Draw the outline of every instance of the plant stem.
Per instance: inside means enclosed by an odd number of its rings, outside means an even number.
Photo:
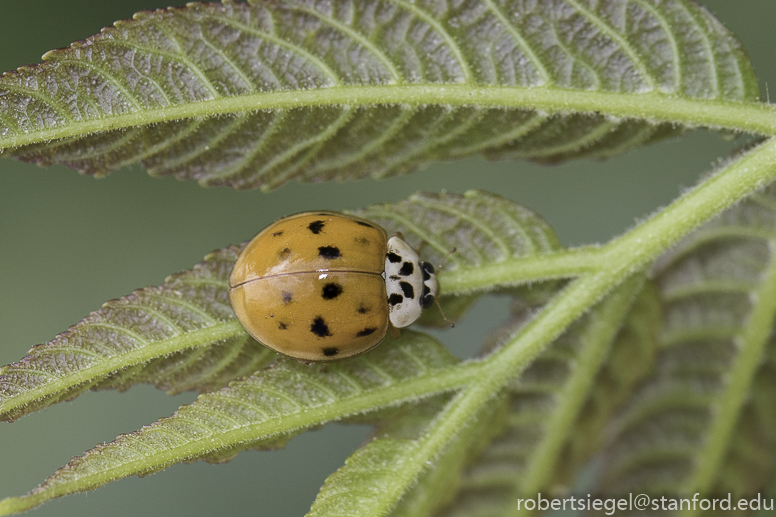
[[[498,285],[516,285],[551,279],[576,277],[582,274],[597,271],[602,253],[601,247],[588,246],[544,254],[534,255],[471,267],[460,267],[452,271],[442,270],[439,274],[439,280],[445,294],[460,294],[465,292],[489,290]]]
[[[550,302],[535,319],[525,326],[520,334],[488,359],[494,366],[489,379],[494,387],[503,387],[519,370],[539,353],[545,345],[553,340],[572,322],[633,273],[640,271],[681,238],[754,190],[765,185],[776,176],[776,139],[771,139],[752,152],[742,157],[679,198],[665,209],[605,246],[597,272],[586,274],[576,280]]]
[[[734,162],[676,200],[666,208],[621,236],[598,248],[590,246],[543,255],[513,259],[476,268],[440,272],[440,281],[446,292],[455,293],[491,289],[495,286],[514,285],[549,279],[601,273],[611,276],[612,284],[601,296],[610,290],[630,274],[645,267],[691,231],[753,191],[769,183],[776,174],[776,139],[772,139]]]
[[[504,389],[547,345],[553,341],[575,320],[618,286],[640,271],[682,237],[752,191],[766,184],[776,175],[776,139],[773,139],[729,166],[677,200],[664,210],[602,248],[597,271],[584,273],[559,294],[530,322],[499,350],[482,361],[479,373],[450,403],[439,417],[435,431],[423,440],[421,450],[417,451],[416,463],[425,465],[432,461],[466,424],[473,419],[486,402]],[[539,489],[543,472],[539,471],[536,478],[530,486],[531,494]],[[581,376],[578,384],[592,380],[587,376]],[[570,409],[564,417],[568,419],[573,413]],[[550,446],[559,447],[559,438]],[[422,469],[418,469],[414,475],[416,480]],[[412,483],[409,476],[405,484]]]

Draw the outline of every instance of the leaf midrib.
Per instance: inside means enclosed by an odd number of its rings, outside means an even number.
[[[0,515],[24,511],[52,498],[95,487],[114,480],[190,459],[197,458],[220,449],[271,437],[301,428],[324,423],[340,418],[396,404],[409,400],[415,400],[458,388],[483,375],[488,363],[476,361],[452,366],[429,374],[399,382],[327,404],[315,407],[302,406],[294,413],[288,413],[259,422],[242,426],[220,433],[217,440],[213,440],[212,435],[207,435],[155,453],[150,462],[146,457],[124,462],[114,468],[102,468],[97,472],[85,475],[73,482],[69,481],[52,487],[51,491],[43,484],[41,492],[33,492],[24,496],[10,497],[0,500]],[[175,415],[161,421],[188,418],[184,416]],[[159,431],[174,433],[173,429],[163,425]],[[201,447],[205,442],[211,447]],[[278,428],[278,422],[282,422],[282,428]]]
[[[725,454],[731,446],[732,434],[739,420],[742,409],[751,393],[751,386],[763,359],[771,334],[776,308],[776,258],[773,254],[774,244],[770,242],[772,257],[766,270],[762,284],[752,298],[757,301],[744,328],[737,337],[736,342],[739,353],[730,370],[724,392],[716,404],[713,423],[710,427],[704,447],[698,456],[698,462],[693,476],[688,483],[688,493],[707,493],[714,488],[713,484],[718,478]],[[683,516],[699,515],[696,511],[682,512]]]
[[[696,99],[654,92],[639,94],[612,92],[581,91],[548,86],[527,88],[521,87],[462,84],[407,84],[402,85],[336,86],[306,90],[260,92],[156,108],[76,122],[66,122],[64,126],[28,132],[0,138],[0,151],[26,145],[64,138],[78,137],[97,132],[200,117],[208,117],[270,109],[306,108],[335,105],[357,107],[373,106],[381,104],[398,104],[416,107],[435,105],[542,110],[551,113],[579,112],[684,124],[694,126],[709,126],[747,131],[768,135],[776,135],[776,107],[766,103]]]
[[[0,418],[27,404],[40,400],[52,395],[62,393],[81,384],[73,381],[73,377],[85,379],[87,382],[96,383],[112,372],[178,351],[229,338],[245,332],[236,320],[230,320],[216,325],[163,340],[156,341],[114,357],[106,358],[91,366],[82,368],[25,391],[17,395],[10,396],[0,403]],[[44,373],[39,370],[34,370],[36,374]],[[80,353],[80,348],[75,350]]]

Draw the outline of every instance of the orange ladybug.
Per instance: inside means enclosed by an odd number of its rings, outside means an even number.
[[[300,213],[276,221],[253,238],[238,257],[229,279],[231,305],[239,321],[248,333],[266,347],[305,362],[340,360],[365,353],[381,343],[389,329],[406,327],[418,319],[423,309],[433,304],[439,288],[434,269],[429,263],[420,261],[417,252],[399,236],[387,237],[385,231],[376,224],[360,218],[339,213],[322,211]]]

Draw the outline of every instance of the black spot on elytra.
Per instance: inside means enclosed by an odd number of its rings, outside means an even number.
[[[400,275],[404,276],[408,276],[414,273],[414,266],[412,262],[404,262],[399,272]]]
[[[338,349],[335,347],[328,347],[322,349],[323,354],[328,357],[333,356],[338,354]]]
[[[324,246],[318,248],[320,257],[330,260],[335,259],[340,257],[341,255],[339,248],[332,246]]]
[[[360,246],[365,247],[370,245],[370,240],[366,238],[362,237],[356,237],[355,240],[356,244]]]
[[[371,310],[371,308],[363,305],[360,305],[357,310],[357,313],[360,314],[366,314],[370,312]]]
[[[343,288],[340,284],[333,282],[324,285],[322,292],[322,296],[325,300],[329,300],[337,298],[343,292]]]
[[[277,231],[279,232],[274,232],[271,234],[274,238],[275,237],[283,235],[284,232],[283,231]]]
[[[328,326],[322,316],[317,316],[314,320],[310,328],[311,332],[320,337],[324,337],[331,336]]]
[[[410,283],[406,282],[400,282],[400,286],[403,292],[405,297],[410,299],[414,299],[415,294],[414,293],[414,289],[412,285]]]
[[[284,330],[287,329],[287,324],[282,322],[279,322],[278,327],[280,330]]]
[[[391,263],[397,263],[402,261],[402,257],[397,254],[393,252],[389,252],[386,256]]]
[[[291,292],[286,291],[282,291],[282,299],[284,304],[288,304],[292,302],[293,297]]]
[[[363,337],[368,336],[374,333],[377,329],[376,327],[367,327],[369,328],[365,328],[357,333],[355,337]]]
[[[371,228],[374,228],[374,226],[368,223],[361,221],[356,221],[359,225]]]
[[[311,222],[308,226],[308,229],[314,234],[319,234],[322,230],[325,225],[325,222],[320,220],[319,220]]]
[[[403,301],[403,296],[399,294],[395,293],[392,293],[388,298],[388,302],[391,306],[395,306]]]
[[[286,261],[290,255],[291,254],[291,250],[289,248],[285,248],[279,252],[278,255],[278,259],[281,261]]]

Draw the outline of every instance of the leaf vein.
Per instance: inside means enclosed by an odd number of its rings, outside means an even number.
[[[282,123],[287,114],[287,111],[275,111],[272,121],[265,127],[260,137],[253,142],[249,150],[246,152],[241,153],[241,158],[229,166],[220,170],[215,174],[209,175],[207,181],[211,181],[215,179],[224,178],[239,174],[242,170],[246,169],[251,162],[264,148],[268,143],[272,136],[276,134],[277,130],[282,128]],[[265,170],[267,164],[265,164],[261,171]]]
[[[463,74],[463,78],[460,82],[467,83],[472,81],[472,74],[469,65],[457,43],[435,18],[419,7],[404,0],[387,0],[403,8],[407,11],[426,22],[430,26],[435,29],[437,33],[441,35],[450,49],[453,53]]]
[[[384,52],[363,35],[355,29],[340,21],[335,18],[315,9],[306,8],[299,5],[295,5],[290,8],[305,13],[315,17],[356,41],[378,59],[389,73],[393,76],[394,84],[401,84],[403,80],[402,76],[399,72],[394,63],[386,56]]]
[[[270,189],[280,185],[292,177],[301,168],[303,164],[308,162],[322,146],[342,128],[352,115],[354,108],[348,106],[344,106],[341,113],[335,121],[328,125],[326,129],[305,140],[299,141],[299,143],[291,147],[286,151],[277,155],[254,174],[254,177],[259,177],[264,171],[269,171],[277,165],[308,148],[306,155],[299,161],[289,166],[283,171],[273,176],[268,182],[266,188]]]
[[[681,65],[681,57],[675,35],[670,27],[670,23],[662,12],[643,0],[629,0],[640,6],[647,11],[651,13],[660,25],[671,47],[672,59],[674,66],[673,83],[674,81],[674,92],[678,93],[681,92],[683,71]]]
[[[508,20],[500,7],[492,0],[484,0],[484,2],[502,25],[512,37],[521,49],[522,48],[533,65],[541,76],[543,80],[543,84],[551,83],[551,76],[529,43],[525,40],[517,29]],[[539,86],[542,84],[538,84],[533,86]]]
[[[637,52],[624,37],[581,4],[578,0],[563,0],[573,7],[580,14],[603,33],[617,43],[619,48],[625,51],[631,62],[635,66],[643,80],[654,90],[655,86],[653,78],[648,72],[641,58]]]
[[[216,15],[211,15],[211,17],[220,21],[225,24],[244,31],[255,36],[265,39],[292,52],[297,53],[317,66],[319,70],[329,78],[334,86],[342,84],[340,77],[322,60],[312,53],[300,46],[296,45],[289,41],[251,26],[240,23],[235,20]]]

